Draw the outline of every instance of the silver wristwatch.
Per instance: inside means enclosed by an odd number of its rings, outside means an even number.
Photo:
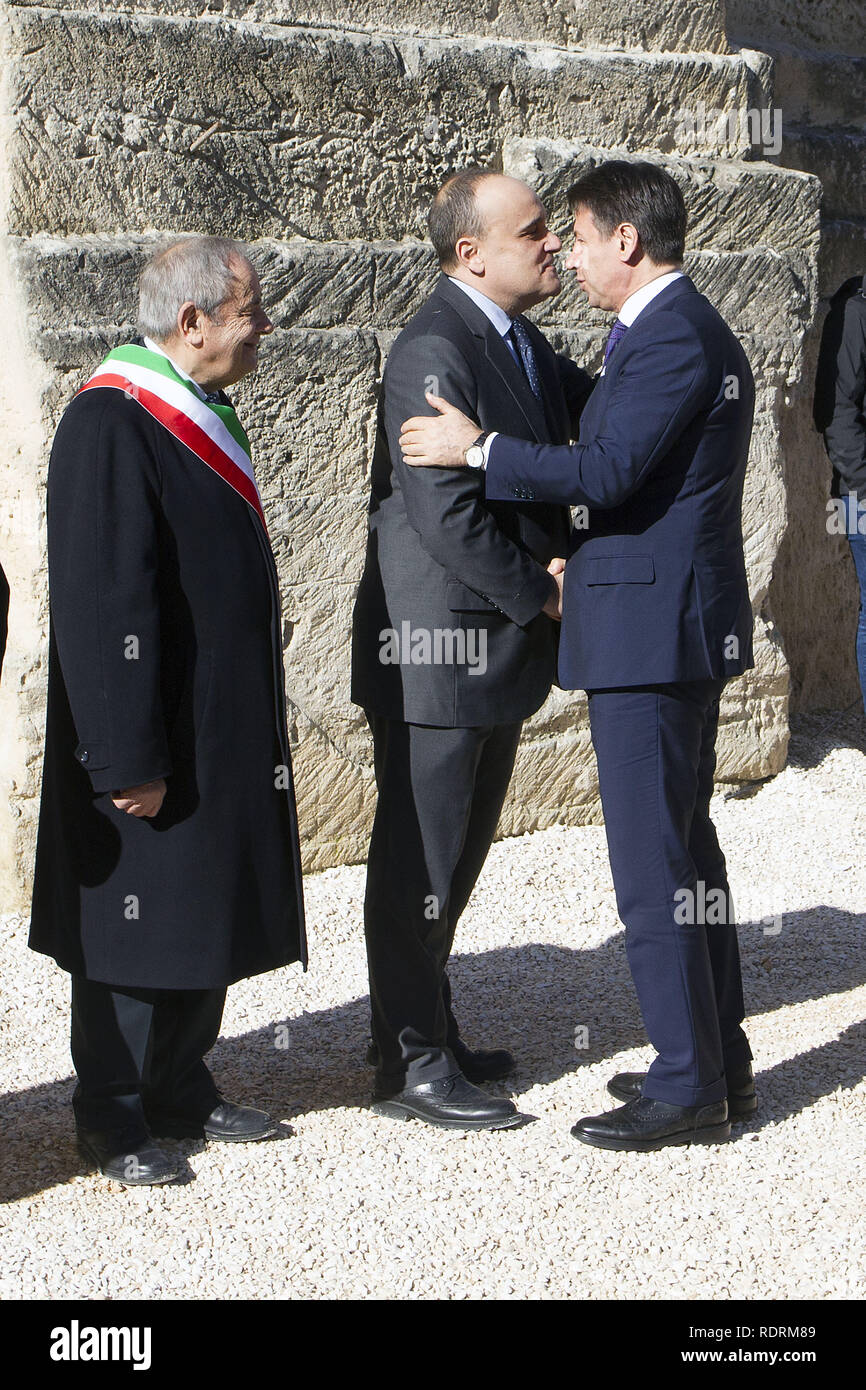
[[[464,458],[468,466],[474,468],[482,468],[484,465],[484,451],[483,446],[488,437],[489,432],[482,432],[475,440],[464,452]]]

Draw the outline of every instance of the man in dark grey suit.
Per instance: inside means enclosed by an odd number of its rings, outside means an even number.
[[[487,502],[481,472],[437,473],[405,467],[398,442],[402,420],[427,409],[425,389],[460,403],[482,426],[540,443],[564,443],[573,437],[591,379],[571,362],[560,358],[522,313],[561,289],[553,258],[562,243],[548,228],[544,208],[526,184],[488,171],[469,170],[450,178],[434,199],[428,225],[443,271],[432,295],[399,336],[389,356],[383,380],[372,480],[367,555],[354,613],[352,699],[364,708],[373,732],[378,801],[369,854],[365,918],[370,977],[376,1109],[453,1128],[503,1127],[520,1121],[512,1102],[483,1093],[471,1082],[501,1078],[515,1065],[507,1051],[472,1052],[462,1040],[451,1008],[446,966],[456,926],[489,851],[509,781],[523,721],[543,704],[555,675],[561,572],[569,530],[569,512],[561,506],[518,501]]]

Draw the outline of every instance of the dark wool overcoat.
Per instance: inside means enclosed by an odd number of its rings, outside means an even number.
[[[214,988],[306,957],[298,833],[286,722],[278,578],[264,527],[248,503],[131,397],[116,389],[99,387],[76,396],[63,416],[52,450],[48,483],[48,548],[51,619],[47,729],[30,944],[70,972],[112,984],[157,988]],[[168,791],[156,818],[137,818],[114,808],[110,792],[165,777]]]

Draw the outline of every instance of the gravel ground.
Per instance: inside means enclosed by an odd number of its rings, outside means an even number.
[[[233,987],[212,1066],[228,1097],[267,1107],[284,1123],[281,1137],[259,1146],[180,1145],[190,1168],[186,1180],[163,1188],[126,1189],[86,1172],[74,1146],[69,1101],[73,1084],[67,1049],[68,977],[26,948],[26,922],[4,918],[0,1015],[3,1144],[0,1153],[0,1297],[7,1299],[465,1298],[855,1298],[863,1293],[866,968],[861,945],[866,919],[866,726],[858,713],[801,719],[786,772],[764,784],[719,789],[714,807],[739,915],[750,1034],[758,1076],[760,1113],[726,1144],[641,1155],[608,1153],[573,1142],[568,1129],[577,1117],[609,1107],[604,1083],[616,1071],[644,1067],[651,1058],[631,988],[600,828],[558,828],[497,844],[459,932],[452,972],[456,1010],[470,1042],[510,1046],[520,1067],[504,1089],[533,1120],[508,1132],[462,1134],[376,1117],[367,1107],[365,962],[361,926],[364,868],[334,869],[306,881],[313,967],[306,977],[295,967]]]

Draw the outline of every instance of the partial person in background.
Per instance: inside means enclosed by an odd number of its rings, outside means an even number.
[[[48,552],[51,622],[47,732],[30,942],[72,975],[72,1058],[79,1079],[73,1102],[80,1149],[105,1175],[125,1183],[156,1184],[177,1176],[180,1161],[155,1143],[154,1135],[248,1142],[272,1136],[278,1128],[265,1112],[225,1101],[203,1059],[218,1038],[227,984],[305,958],[301,871],[286,722],[278,580],[244,431],[224,389],[256,368],[260,338],[271,331],[255,269],[237,242],[192,237],[165,249],[148,263],[141,277],[139,321],[145,344],[114,349],[68,406],[54,440],[48,479]]]
[[[814,418],[817,429],[822,432],[832,467],[831,497],[836,501],[839,524],[827,528],[847,535],[860,591],[860,605],[855,644],[855,652],[863,703],[866,710],[866,276],[847,280],[833,296],[823,330],[815,387]]]
[[[2,676],[2,668],[6,649],[8,626],[8,612],[10,593],[8,582],[0,565],[0,676]]]

